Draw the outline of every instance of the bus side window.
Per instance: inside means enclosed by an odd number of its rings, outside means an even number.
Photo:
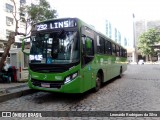
[[[82,62],[83,60],[82,64],[84,65],[90,62],[94,57],[94,49],[93,45],[94,47],[93,40],[92,39],[84,35],[82,37],[83,48],[82,55],[82,60],[83,58]]]
[[[116,54],[119,58],[120,54],[120,47],[116,45]]]
[[[122,49],[122,57],[127,57],[127,51],[126,50],[122,48],[121,51]]]
[[[93,44],[93,40],[91,38],[87,37],[86,36],[85,43],[85,51],[86,55],[91,56],[95,55],[94,54]]]
[[[105,43],[103,42],[105,42],[104,38],[100,37],[99,38],[97,41],[97,53],[105,54],[104,53],[104,47]]]
[[[112,43],[112,55],[115,55],[116,57],[116,48],[114,43]]]
[[[127,59],[127,50],[125,50],[125,56]]]
[[[120,57],[122,57],[122,48],[120,46]]]
[[[112,53],[112,48],[111,50],[112,45],[111,47],[111,41],[110,43],[107,39],[105,42],[105,54],[107,54],[111,55]]]

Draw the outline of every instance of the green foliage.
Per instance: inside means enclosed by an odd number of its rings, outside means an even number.
[[[157,29],[149,29],[149,30],[145,32],[140,35],[138,44],[138,48],[140,51],[142,55],[143,56],[147,55],[152,56],[156,54],[156,51],[155,51],[153,46],[156,44],[160,42],[160,31]]]
[[[52,10],[49,4],[46,0],[40,0],[39,4],[37,5],[33,5],[33,4],[30,6],[25,7],[27,8],[26,12],[28,13],[29,17],[29,19],[28,19],[31,23],[32,24],[42,21],[49,19],[52,19],[57,17],[57,11],[53,9]]]

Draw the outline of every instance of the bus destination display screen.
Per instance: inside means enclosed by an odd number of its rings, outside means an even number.
[[[76,27],[77,25],[75,20],[73,19],[64,19],[66,20],[62,20],[56,21],[58,20],[53,21],[55,20],[49,21],[48,21],[41,23],[36,24],[34,30],[38,31],[47,30],[57,29],[61,28]]]

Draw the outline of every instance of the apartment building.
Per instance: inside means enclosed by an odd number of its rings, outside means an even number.
[[[24,5],[25,3],[26,5],[26,0],[15,0],[16,6],[16,10],[15,9],[14,5],[13,0],[3,0],[5,1],[0,1],[0,12],[1,10],[0,17],[1,21],[0,34],[0,56],[1,58],[4,49],[3,49],[5,46],[8,40],[8,39],[10,32],[16,31],[15,30],[15,24],[16,26],[15,20],[13,14],[15,14],[16,11],[16,13],[16,19],[25,18],[25,14],[24,13],[20,13],[19,10],[20,6]],[[21,47],[21,36],[16,36],[15,39],[15,44],[12,45],[11,48],[17,48]],[[18,31],[19,31],[23,33],[25,33],[25,25],[27,24],[22,21],[19,21],[18,24],[18,28],[19,26]]]
[[[14,5],[13,0],[1,0],[0,3],[0,12],[1,10],[0,17],[1,21],[0,34],[0,59],[4,51],[4,48],[8,40],[8,39],[10,32],[16,31],[15,30],[16,25],[15,20],[13,14],[15,14],[16,11],[16,13],[16,19],[19,20],[18,25],[18,31],[25,34],[26,32],[26,22],[25,22],[22,20],[27,18],[25,17],[27,17],[25,13],[19,11],[19,8],[24,5],[27,5],[36,4],[40,1],[38,0],[14,0],[16,5],[16,10],[15,9]],[[11,47],[11,49],[16,48],[20,48],[21,46],[21,38],[24,36],[16,36],[15,38],[15,42]]]
[[[120,32],[120,30],[118,30],[118,28],[112,24],[109,20],[106,20],[105,25],[105,32],[106,36],[110,38],[116,42],[117,43],[121,45],[127,49],[127,56],[128,62],[134,62],[134,58],[135,59],[133,52],[134,53],[133,43],[133,39],[130,40],[130,39]]]

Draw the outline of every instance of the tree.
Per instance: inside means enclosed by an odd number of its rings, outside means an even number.
[[[160,31],[157,29],[149,29],[149,30],[141,34],[139,38],[138,48],[140,51],[143,57],[144,56],[149,56],[150,58],[156,54],[156,52],[153,46],[158,43],[160,42]]]
[[[14,9],[12,13],[13,16],[15,21],[15,31],[10,33],[9,36],[7,43],[7,44],[4,49],[4,54],[3,52],[2,57],[0,61],[0,71],[1,73],[4,64],[3,64],[6,59],[6,58],[9,53],[11,46],[15,41],[15,36],[20,35],[26,36],[27,35],[27,31],[25,34],[18,31],[19,26],[18,25],[19,22],[22,21],[26,23],[26,32],[27,30],[28,25],[30,25],[32,26],[33,24],[43,20],[51,19],[52,18],[56,18],[57,16],[57,11],[53,9],[52,10],[49,4],[46,0],[40,0],[39,3],[40,4],[28,6],[20,6],[20,8],[17,12],[17,7],[15,1],[16,0],[12,0],[14,4]],[[21,13],[19,14],[23,13],[27,14],[27,17],[26,18],[22,18],[18,19],[17,14]],[[29,24],[28,23],[29,21]]]
[[[26,21],[26,23],[29,23],[29,26],[33,26],[34,22],[35,23],[49,19],[52,19],[57,17],[57,11],[53,9],[51,9],[50,4],[45,0],[39,0],[39,4],[37,5],[33,5],[33,4],[30,6],[24,6],[23,9],[28,15],[28,16],[25,21]],[[26,32],[27,30],[27,24],[26,25]]]

